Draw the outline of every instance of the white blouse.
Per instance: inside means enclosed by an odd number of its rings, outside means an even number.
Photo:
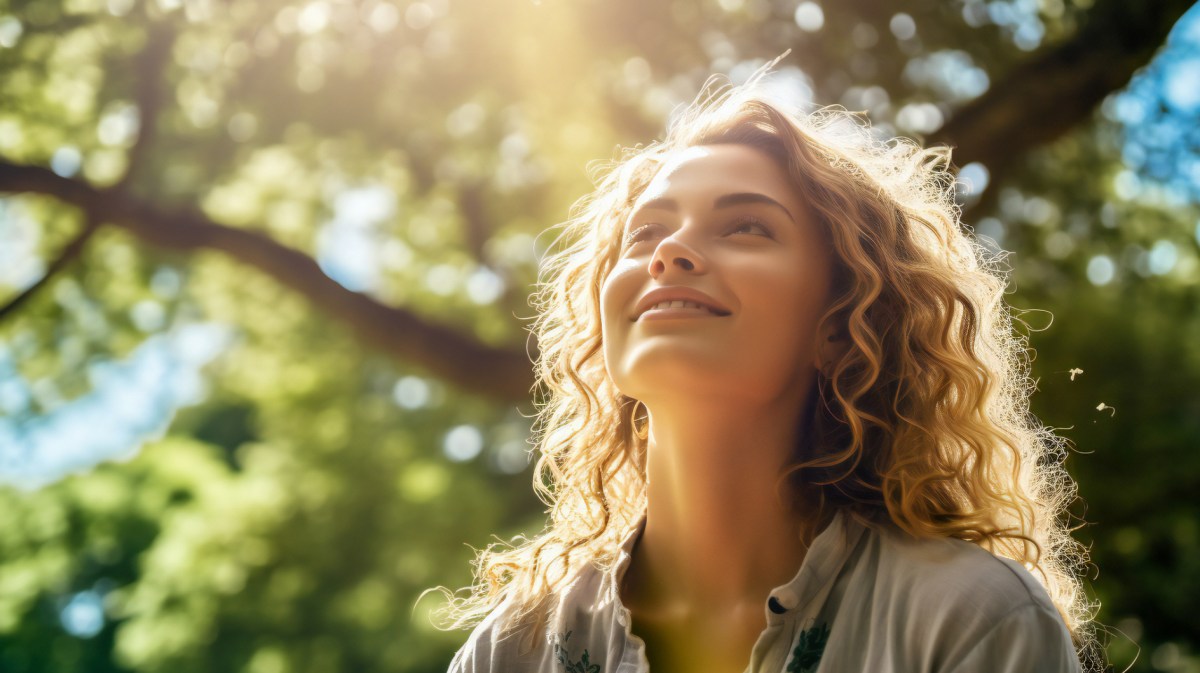
[[[814,541],[793,580],[772,590],[764,604],[767,625],[752,650],[746,673],[1078,673],[1081,667],[1068,631],[1045,590],[1020,563],[994,555],[972,543],[956,539],[918,540],[893,527],[875,531],[839,513]],[[589,565],[562,591],[546,632],[531,639],[517,629],[501,638],[494,637],[509,611],[503,602],[476,627],[454,658],[447,673],[649,673],[644,641],[631,632],[630,611],[620,602],[619,587],[645,523],[645,514],[624,540],[616,565],[606,574]]]

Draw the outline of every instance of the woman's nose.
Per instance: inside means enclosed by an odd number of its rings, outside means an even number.
[[[679,239],[676,235],[665,237],[658,245],[650,261],[649,272],[652,277],[657,278],[669,268],[677,268],[685,272],[696,273],[706,273],[707,265],[701,254],[691,246]]]

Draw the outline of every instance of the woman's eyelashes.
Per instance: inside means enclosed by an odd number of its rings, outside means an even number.
[[[739,233],[743,231],[750,233],[757,233],[757,235],[773,238],[773,233],[769,225],[755,217],[745,216],[735,220],[732,226],[733,233]]]
[[[633,227],[633,228],[626,237],[625,243],[627,247],[641,240],[643,234],[646,230],[655,225],[652,223]]]
[[[725,230],[726,235],[742,235],[746,234],[769,238],[774,238],[771,227],[766,223],[758,218],[750,216],[742,216],[734,219]],[[664,225],[654,222],[635,226],[626,237],[625,244],[627,248],[639,243],[650,240],[656,231],[662,229]]]

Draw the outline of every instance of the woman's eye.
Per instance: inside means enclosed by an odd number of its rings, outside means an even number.
[[[646,232],[650,230],[653,226],[653,224],[647,224],[635,228],[630,232],[626,238],[626,244],[628,245],[637,242],[645,237]]]
[[[751,218],[746,218],[738,221],[731,228],[731,233],[739,233],[743,231],[750,233],[755,233],[762,236],[771,237],[771,231],[769,227],[757,219]]]
[[[767,238],[774,238],[770,227],[756,218],[749,217],[740,219],[733,224],[729,230],[730,234],[746,232],[750,234]],[[631,246],[650,238],[658,227],[658,223],[651,222],[634,228],[625,238],[625,246]]]

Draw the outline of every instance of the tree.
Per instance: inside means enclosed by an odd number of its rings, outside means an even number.
[[[458,543],[537,528],[541,507],[529,494],[523,452],[532,379],[524,322],[545,226],[564,219],[571,200],[587,192],[586,162],[659,135],[673,105],[690,99],[714,70],[740,77],[790,47],[779,76],[799,97],[866,110],[879,128],[949,145],[977,188],[964,191],[965,220],[1015,252],[1014,304],[1051,309],[1059,323],[1034,337],[1044,383],[1038,413],[1094,455],[1069,460],[1091,509],[1097,563],[1121,582],[1096,581],[1107,621],[1145,629],[1140,667],[1186,657],[1195,620],[1177,600],[1200,559],[1193,507],[1162,505],[1158,493],[1187,502],[1200,467],[1183,449],[1198,436],[1193,391],[1200,378],[1196,341],[1195,193],[1169,186],[1160,161],[1129,165],[1118,94],[1158,50],[1190,2],[874,2],[552,3],[330,1],[82,0],[0,4],[0,73],[7,102],[0,114],[0,174],[11,297],[0,311],[5,452],[11,462],[31,461],[31,447],[68,445],[98,453],[87,425],[104,419],[110,453],[149,443],[131,462],[107,464],[33,492],[9,491],[0,564],[14,588],[0,610],[0,656],[5,670],[441,669],[457,638],[430,633],[407,609],[424,586],[465,583],[468,554]],[[1128,486],[1113,476],[1146,468],[1141,446],[1158,452],[1153,481]],[[91,638],[68,618],[95,613],[102,600],[100,630]],[[1155,101],[1154,108],[1194,122],[1196,113]],[[1195,154],[1195,134],[1172,145]]]

